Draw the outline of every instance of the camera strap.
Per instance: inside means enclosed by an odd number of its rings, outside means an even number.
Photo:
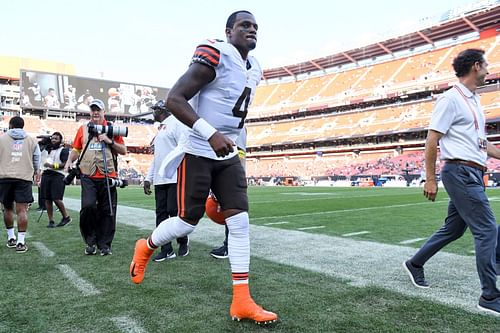
[[[84,148],[82,152],[79,156],[76,163],[76,167],[79,168],[81,161],[89,146],[92,140],[92,136],[90,134],[88,138],[88,139]]]

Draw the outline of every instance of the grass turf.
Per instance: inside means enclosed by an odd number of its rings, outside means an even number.
[[[0,323],[0,332],[122,332],[112,318],[128,317],[149,332],[259,332],[263,331],[286,332],[500,332],[500,319],[477,314],[373,287],[353,287],[339,279],[253,257],[251,265],[251,290],[256,301],[280,315],[280,321],[267,329],[248,322],[231,322],[228,313],[231,297],[230,270],[227,260],[216,260],[209,257],[209,246],[192,242],[190,256],[161,263],[150,263],[143,285],[134,285],[129,281],[128,270],[135,240],[148,234],[144,231],[118,223],[112,256],[83,256],[84,245],[79,234],[77,212],[70,212],[75,221],[63,228],[47,229],[45,216],[36,224],[38,214],[33,211],[30,215],[28,246],[38,240],[56,254],[52,257],[44,257],[32,245],[27,253],[19,254],[3,245],[0,255],[3,271],[0,277],[2,288]],[[364,230],[371,234],[355,236],[354,239],[368,239],[385,243],[397,243],[401,240],[429,236],[442,222],[446,209],[446,203],[426,203],[418,189],[264,188],[250,188],[250,194],[252,223],[263,225],[270,222],[289,221],[274,227],[290,229],[311,225],[325,225],[324,229],[315,229],[308,232],[336,235]],[[61,273],[56,266],[61,264],[68,265],[81,277],[95,286],[101,293],[93,296],[83,296]],[[152,209],[155,200],[142,194],[142,189],[130,187],[119,191],[119,204]],[[452,252],[471,255],[472,241],[469,234],[445,250]],[[78,187],[70,187],[66,194],[71,197],[78,197]],[[445,200],[447,195],[443,191],[438,198]],[[491,201],[494,210],[499,208],[496,201]],[[493,189],[488,195],[495,197],[497,192]],[[419,242],[407,245],[418,247]],[[347,209],[351,211],[328,213]],[[275,250],[279,252],[279,239]]]

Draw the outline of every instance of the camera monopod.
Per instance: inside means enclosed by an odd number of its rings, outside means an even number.
[[[42,208],[42,209],[39,216],[37,220],[37,223],[39,223],[43,214],[45,210],[45,209]]]
[[[109,180],[108,173],[109,173],[107,165],[107,161],[105,147],[105,143],[101,141],[101,151],[103,156],[104,168],[104,173],[107,191],[109,204],[110,214],[111,218],[114,215],[113,212],[112,202],[111,195]]]

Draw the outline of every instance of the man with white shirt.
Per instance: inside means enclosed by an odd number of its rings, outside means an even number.
[[[150,184],[154,185],[156,221],[156,227],[163,221],[171,217],[177,216],[178,211],[177,206],[177,174],[175,173],[172,177],[168,178],[159,175],[159,169],[163,160],[179,143],[187,127],[181,123],[167,110],[164,100],[160,100],[152,107],[154,120],[160,123],[159,130],[153,141],[154,153],[154,157],[144,182],[144,194],[149,195],[152,193]],[[175,259],[176,255],[173,249],[170,241],[161,247],[160,253],[153,258],[154,261],[159,262],[169,259]],[[188,239],[187,235],[176,239],[179,245],[178,256],[187,256],[189,252]]]
[[[482,291],[478,306],[481,310],[498,315],[500,311],[500,291],[496,286],[495,257],[495,249],[497,241],[497,228],[496,221],[485,192],[483,177],[486,170],[486,160],[488,156],[500,159],[500,150],[487,141],[485,129],[485,116],[480,104],[479,97],[476,92],[477,87],[483,85],[488,74],[487,68],[488,64],[484,58],[484,50],[468,49],[459,53],[453,62],[453,67],[460,82],[438,98],[431,119],[425,148],[426,181],[423,194],[431,201],[435,200],[438,190],[435,169],[438,142],[440,147],[440,158],[443,163],[441,178],[449,197],[448,214],[442,227],[432,235],[417,253],[403,264],[414,285],[420,288],[430,288],[425,278],[423,266],[433,256],[445,246],[463,235],[467,228],[471,230],[475,243],[476,264]]]

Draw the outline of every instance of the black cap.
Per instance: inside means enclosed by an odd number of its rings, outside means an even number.
[[[167,109],[165,100],[159,100],[150,108],[153,110],[159,110],[168,111]]]

